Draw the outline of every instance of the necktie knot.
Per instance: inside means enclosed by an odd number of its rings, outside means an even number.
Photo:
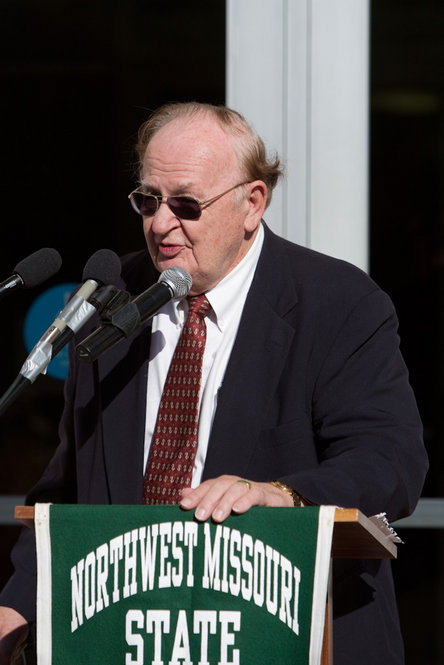
[[[205,294],[201,294],[196,296],[188,296],[187,299],[189,304],[189,308],[188,317],[191,314],[195,314],[201,318],[203,318],[208,314],[211,309],[211,306]]]

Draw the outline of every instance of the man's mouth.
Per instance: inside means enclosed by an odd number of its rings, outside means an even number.
[[[171,258],[176,256],[179,254],[183,247],[182,245],[160,243],[158,247],[159,254],[163,255],[167,258]]]

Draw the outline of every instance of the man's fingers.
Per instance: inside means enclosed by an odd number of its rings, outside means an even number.
[[[243,501],[243,505],[247,505],[246,510],[256,503],[254,497],[254,483],[240,479],[232,479],[234,480],[223,495],[213,505],[211,512],[211,516],[215,522],[222,522],[229,516],[239,502],[239,500]],[[202,517],[197,519],[207,519],[202,511]],[[244,510],[239,510],[238,512],[244,512]]]
[[[234,476],[222,476],[215,479],[205,481],[199,486],[192,490],[187,489],[183,494],[183,498],[180,504],[185,509],[195,509],[195,516],[200,522],[210,518],[217,522],[225,520],[232,511],[239,513],[244,512],[254,505],[265,505],[263,486],[267,483],[258,483]]]
[[[195,509],[195,515],[198,520],[202,521],[208,519],[210,516],[217,521],[223,520],[231,511],[233,503],[244,493],[249,490],[244,483],[238,483],[239,478],[234,476],[222,476],[215,479],[204,481],[201,485],[194,489],[185,493],[180,504],[184,509]]]

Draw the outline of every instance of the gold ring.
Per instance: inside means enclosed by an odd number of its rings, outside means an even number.
[[[247,480],[242,479],[238,479],[237,482],[240,483],[244,484],[246,485],[248,490],[252,489],[251,488],[251,483]]]

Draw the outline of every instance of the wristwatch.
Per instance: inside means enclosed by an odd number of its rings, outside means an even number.
[[[294,489],[289,486],[281,481],[276,480],[274,481],[270,481],[270,484],[276,487],[291,496],[293,500],[294,506],[298,507],[302,507],[306,505],[305,501],[301,495],[297,493]]]

